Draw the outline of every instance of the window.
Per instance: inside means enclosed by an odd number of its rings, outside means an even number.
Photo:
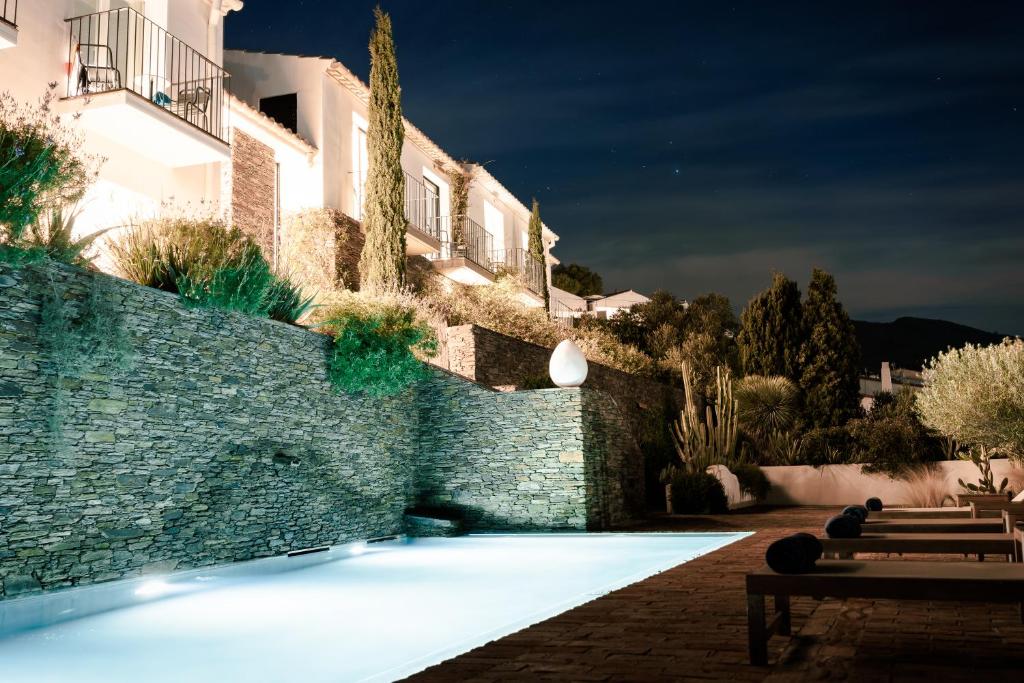
[[[259,111],[293,132],[297,134],[297,93],[261,98],[259,102]]]
[[[504,233],[504,216],[500,210],[489,202],[485,201],[484,206],[484,227],[490,239],[491,244],[488,245],[488,251],[499,250],[504,250],[505,246]]]
[[[425,190],[424,205],[424,211],[425,227],[427,231],[432,234],[436,233],[438,229],[437,225],[441,215],[441,210],[440,187],[428,178],[424,177],[423,182]]]

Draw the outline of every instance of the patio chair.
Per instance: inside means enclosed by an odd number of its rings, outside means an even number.
[[[114,60],[111,46],[102,44],[79,43],[78,48],[78,67],[77,82],[79,95],[92,94],[123,88],[120,71],[114,66]]]
[[[779,574],[767,567],[746,575],[749,659],[752,665],[767,665],[767,642],[773,634],[787,635],[791,633],[790,600],[792,596],[876,599],[951,601],[965,601],[1019,604],[1021,620],[1024,624],[1024,563],[1008,563],[821,560],[811,572],[796,574]],[[774,596],[775,615],[770,622],[766,622],[765,596]]]
[[[199,85],[181,88],[178,93],[178,97],[167,108],[181,118],[200,127],[204,130],[208,130],[209,125],[208,114],[208,109],[211,98],[211,92],[209,88]]]

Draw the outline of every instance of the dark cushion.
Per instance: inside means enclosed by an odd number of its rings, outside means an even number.
[[[811,557],[816,561],[822,557],[823,553],[823,546],[820,540],[815,535],[804,532],[799,532],[793,535],[793,536],[802,540]]]
[[[856,538],[861,536],[861,524],[858,518],[851,515],[842,514],[833,517],[829,519],[825,526],[825,533],[831,538]]]
[[[810,534],[801,533],[785,537],[774,542],[768,547],[765,557],[766,562],[771,569],[779,573],[792,574],[807,572],[814,568],[816,560],[820,558],[822,552],[820,541]]]
[[[847,514],[856,517],[862,524],[867,520],[868,514],[867,507],[855,505],[853,506],[848,506],[842,510],[841,514]]]
[[[875,497],[870,497],[865,503],[866,508],[870,511],[874,511],[875,512],[883,510],[883,506],[882,502],[879,498]]]

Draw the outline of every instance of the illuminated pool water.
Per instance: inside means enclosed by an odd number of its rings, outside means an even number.
[[[558,534],[486,535],[351,545],[300,558],[272,558],[219,569],[101,585],[0,603],[0,679],[6,683],[95,682],[294,682],[383,681],[397,679],[738,540],[742,534]]]

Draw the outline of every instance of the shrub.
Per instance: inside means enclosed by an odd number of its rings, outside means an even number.
[[[80,199],[94,177],[98,159],[80,154],[81,139],[63,124],[50,106],[55,98],[56,83],[51,83],[43,98],[34,105],[19,105],[9,93],[0,94],[0,242],[9,248],[5,251],[10,255],[11,248],[17,248],[26,229],[35,222],[46,206],[68,204]]]
[[[801,446],[800,458],[803,464],[819,467],[824,465],[849,463],[853,461],[853,439],[849,431],[843,427],[814,428],[803,435]]]
[[[885,473],[892,477],[900,475],[908,469],[921,463],[923,454],[918,447],[917,434],[912,423],[908,420],[891,417],[885,417],[878,419],[865,419],[851,420],[846,426],[852,440],[854,462],[862,463],[865,472],[874,473]]]
[[[1007,339],[1003,343],[984,347],[972,345],[942,353],[927,363],[924,370],[925,387],[918,395],[917,402],[925,424],[941,433],[962,443],[1002,453],[1015,459],[1024,460],[1024,341]]]
[[[947,493],[946,476],[939,470],[933,466],[926,465],[905,472],[902,478],[905,486],[903,496],[906,503],[913,507],[942,507],[947,500],[952,500],[952,496]]]
[[[349,293],[338,298],[338,302],[324,313],[322,327],[335,338],[328,360],[328,377],[337,390],[352,394],[366,394],[372,396],[388,396],[398,394],[426,375],[427,369],[416,354],[430,356],[436,352],[437,342],[432,330],[427,323],[417,318],[416,308],[405,295],[382,295],[374,297]]]
[[[735,395],[737,402],[737,416],[742,426],[750,432],[763,434],[790,429],[794,424],[798,415],[798,390],[793,382],[783,376],[770,376],[750,375],[738,381],[735,390]]]
[[[764,472],[758,465],[750,463],[742,463],[733,465],[728,469],[737,477],[741,490],[749,494],[757,500],[764,500],[771,488],[771,484]]]
[[[53,206],[30,226],[25,244],[32,250],[37,250],[51,259],[80,267],[90,267],[93,258],[86,255],[94,241],[108,230],[99,230],[77,239],[74,237],[75,225],[78,215],[77,209],[72,207]]]
[[[230,228],[218,220],[174,218],[148,221],[132,228],[109,247],[117,268],[124,277],[143,285],[179,294],[187,304],[235,311],[259,317],[268,317],[293,324],[310,309],[312,298],[303,297],[300,289],[288,279],[274,274],[255,242],[237,228]]]
[[[672,468],[667,478],[667,482],[670,487],[673,512],[681,514],[716,514],[728,512],[728,503],[724,489],[717,477],[706,472],[690,472],[677,468]]]
[[[436,280],[423,293],[423,304],[432,314],[452,325],[475,324],[518,339],[551,348],[567,337],[574,341],[588,360],[634,374],[651,376],[657,371],[650,358],[632,346],[622,343],[605,327],[585,322],[577,328],[564,329],[551,320],[543,308],[527,308],[518,299],[522,283],[517,277],[503,277],[493,285],[479,287],[446,283]]]

